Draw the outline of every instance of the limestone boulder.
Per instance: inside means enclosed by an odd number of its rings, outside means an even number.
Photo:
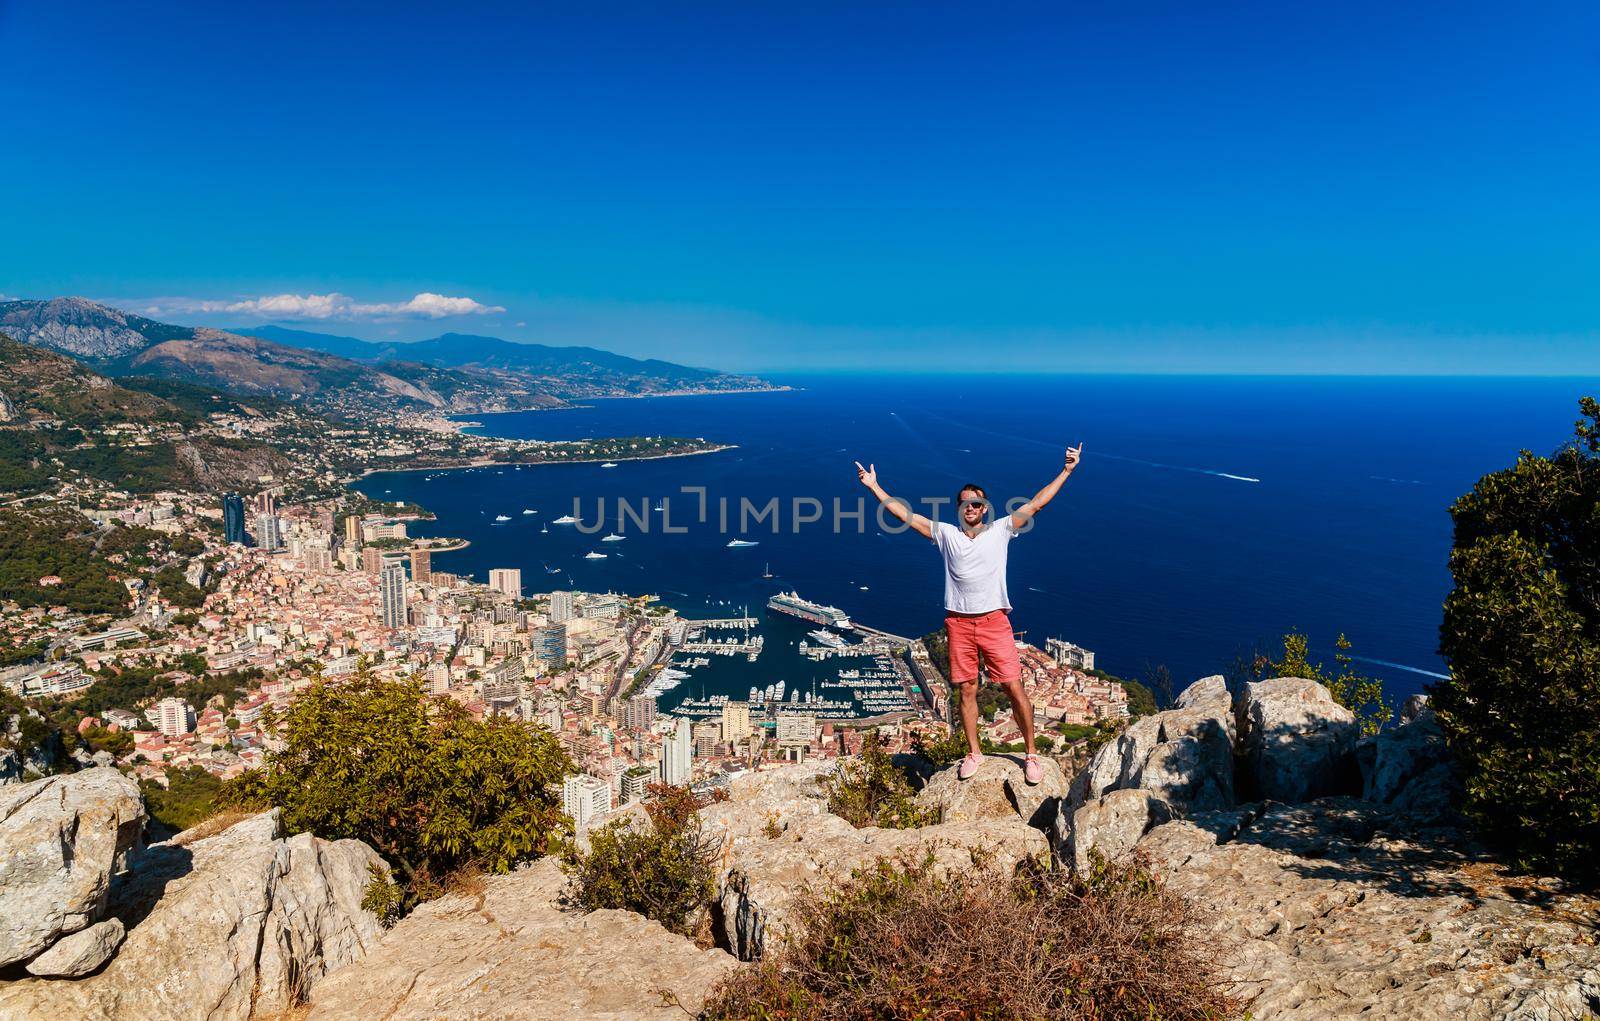
[[[40,953],[60,937],[86,928],[104,917],[113,877],[122,869],[129,853],[139,847],[146,816],[136,782],[114,769],[94,769],[0,788],[0,966],[28,960]]]
[[[1038,760],[1044,774],[1039,785],[1028,785],[1023,771],[1024,761],[1022,754],[991,754],[983,757],[974,775],[962,781],[954,767],[937,772],[916,796],[917,803],[925,807],[939,810],[944,822],[977,822],[988,819],[1012,819],[1020,817],[1024,822],[1042,829],[1048,828],[1057,816],[1059,804],[1067,794],[1067,782],[1056,763],[1041,755]]]
[[[127,936],[113,958],[99,972],[73,982],[29,978],[0,986],[0,1021],[62,1016],[93,1021],[143,1017],[180,1021],[235,1021],[286,1010],[301,1000],[329,970],[360,958],[378,940],[379,920],[359,905],[374,868],[386,875],[379,855],[359,840],[324,841],[305,834],[282,838],[276,811],[250,816],[210,837],[194,831],[130,856],[127,871],[116,878],[108,900],[108,910],[127,927]]]
[[[724,951],[703,949],[642,916],[620,910],[564,911],[558,901],[566,879],[548,858],[503,876],[486,877],[481,893],[451,895],[423,905],[392,928],[365,959],[329,975],[315,988],[308,1021],[484,1021],[488,1019],[653,1021],[694,1016],[709,990],[738,963]]]
[[[1175,814],[1166,802],[1143,789],[1129,788],[1111,792],[1080,807],[1070,814],[1063,812],[1059,817],[1062,823],[1056,834],[1062,858],[1079,871],[1088,868],[1091,860],[1090,852],[1095,851],[1107,859],[1116,859],[1131,851],[1150,829],[1172,820]]]
[[[825,765],[784,768],[748,775],[732,782],[730,800],[701,812],[708,830],[723,839],[715,915],[720,941],[742,960],[758,960],[783,933],[794,903],[809,889],[822,890],[882,857],[917,856],[932,852],[939,867],[969,867],[975,855],[989,855],[1006,866],[1050,850],[1046,834],[1024,821],[1021,811],[1037,812],[1047,794],[1013,804],[1005,793],[1005,769],[1014,769],[1021,784],[1020,764],[993,763],[985,796],[969,796],[958,803],[954,819],[915,829],[856,828],[828,811],[817,781],[832,767]],[[934,776],[922,794],[949,788],[955,766]]]
[[[1600,955],[1591,930],[1600,902],[1550,881],[1520,876],[1494,862],[1464,831],[1425,825],[1402,813],[1348,798],[1328,798],[1297,805],[1252,804],[1227,812],[1199,813],[1154,827],[1138,844],[1170,888],[1191,898],[1223,965],[1232,994],[1246,1000],[1251,1016],[1279,1021],[1330,1021],[1354,1017],[1418,1021],[1446,1018],[1470,1021],[1589,1019],[1600,994]]]
[[[119,919],[111,918],[59,939],[46,951],[28,963],[26,970],[34,976],[75,978],[91,973],[110,959],[122,942],[126,934],[125,926]]]
[[[1329,795],[1357,793],[1359,780],[1356,752],[1358,729],[1353,713],[1337,703],[1323,685],[1305,678],[1278,678],[1248,683],[1239,702],[1242,752],[1250,789],[1255,797],[1293,803]]]
[[[1137,720],[1098,750],[1071,787],[1070,806],[1071,811],[1114,790],[1142,788],[1163,799],[1178,813],[1227,809],[1234,804],[1234,745],[1235,723],[1231,699],[1221,676],[1199,680],[1179,697],[1174,708]]]
[[[1409,721],[1379,732],[1371,741],[1370,754],[1361,756],[1363,768],[1363,800],[1389,805],[1419,817],[1437,818],[1451,812],[1459,796],[1459,780],[1444,734],[1432,710],[1424,708]]]

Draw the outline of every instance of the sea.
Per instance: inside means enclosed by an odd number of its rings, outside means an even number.
[[[1338,635],[1348,636],[1358,669],[1383,679],[1393,700],[1424,689],[1447,670],[1436,650],[1442,600],[1450,589],[1451,503],[1485,473],[1511,466],[1520,450],[1550,452],[1570,437],[1579,399],[1600,381],[1562,378],[1333,378],[839,373],[773,377],[790,391],[596,400],[574,409],[473,416],[475,432],[547,440],[637,435],[698,437],[735,445],[719,453],[652,460],[384,473],[356,485],[376,499],[416,502],[437,514],[413,533],[465,537],[470,548],[434,557],[435,567],[485,580],[491,567],[521,567],[526,592],[570,589],[656,595],[689,618],[758,615],[766,646],[757,658],[715,656],[660,700],[665,711],[684,698],[745,694],[779,679],[802,691],[859,661],[812,662],[796,652],[812,625],[764,611],[768,596],[783,590],[838,607],[862,624],[909,637],[941,626],[942,570],[933,545],[914,533],[883,528],[854,463],[873,464],[888,491],[946,519],[960,485],[978,482],[997,505],[1031,496],[1060,470],[1066,446],[1083,443],[1082,465],[1009,552],[1013,626],[1035,645],[1057,636],[1094,651],[1099,669],[1145,680],[1168,672],[1175,688],[1280,648],[1283,634],[1297,629],[1331,668]]]

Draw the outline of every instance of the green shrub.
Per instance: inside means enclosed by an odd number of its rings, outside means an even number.
[[[626,821],[614,823],[590,833],[588,853],[570,850],[563,864],[571,879],[570,899],[587,910],[610,909],[631,910],[657,921],[673,932],[688,935],[697,929],[715,892],[715,866],[721,843],[703,832],[695,796],[685,788],[655,785],[645,805],[649,825],[641,828]]]
[[[941,870],[931,854],[920,860],[888,859],[859,870],[833,891],[809,891],[792,907],[787,938],[758,965],[728,975],[708,999],[702,1015],[711,1021],[784,1018],[793,1021],[886,1021],[910,1018],[984,1019],[988,1021],[1151,1021],[1209,1021],[1234,1016],[1237,1007],[1222,994],[1215,955],[1198,916],[1185,901],[1168,892],[1140,863],[1112,865],[1098,859],[1089,874],[1079,877],[1034,866],[1008,875],[988,859],[967,870]]]
[[[868,734],[860,757],[840,759],[833,774],[823,782],[829,810],[859,828],[870,826],[899,829],[912,828],[939,822],[939,812],[918,805],[906,774],[894,764],[875,731]]]
[[[141,781],[140,786],[150,818],[158,825],[174,833],[189,829],[215,814],[218,810],[223,781],[197,765],[180,769],[167,769],[167,786],[149,780]]]
[[[1452,675],[1431,689],[1433,707],[1464,772],[1466,808],[1485,836],[1505,846],[1519,867],[1555,871],[1585,884],[1600,881],[1600,725],[1596,724],[1600,690],[1600,405],[1585,397],[1575,441],[1547,458],[1523,452],[1514,466],[1485,476],[1452,507],[1455,531],[1450,567],[1456,585],[1445,601],[1440,647]]]
[[[375,680],[364,667],[348,685],[314,684],[293,703],[282,718],[282,748],[271,755],[265,768],[246,773],[225,785],[225,800],[240,808],[280,807],[288,832],[310,831],[327,838],[356,838],[368,842],[398,869],[401,883],[411,899],[440,890],[445,879],[468,865],[490,872],[503,872],[519,861],[543,855],[564,838],[569,827],[560,806],[560,784],[573,767],[555,737],[543,728],[502,717],[478,721],[453,702],[427,698],[416,684]]]
[[[1310,663],[1308,637],[1298,632],[1290,632],[1283,637],[1283,652],[1280,659],[1274,660],[1264,656],[1257,657],[1254,670],[1257,677],[1297,677],[1315,681],[1327,688],[1334,701],[1353,712],[1362,735],[1376,734],[1392,717],[1392,708],[1388,705],[1381,680],[1360,674],[1353,669],[1353,659],[1349,653],[1352,645],[1344,634],[1339,634],[1336,644],[1337,672],[1330,672],[1320,663]]]

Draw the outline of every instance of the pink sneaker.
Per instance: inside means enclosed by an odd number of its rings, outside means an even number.
[[[1044,773],[1042,765],[1037,759],[1035,755],[1030,754],[1025,757],[1024,768],[1025,781],[1030,785],[1037,785],[1042,781]]]
[[[961,760],[958,769],[958,779],[966,780],[976,773],[983,756],[977,753],[970,753]]]

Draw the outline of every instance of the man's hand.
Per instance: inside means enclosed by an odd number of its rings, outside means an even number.
[[[875,465],[864,466],[858,461],[854,462],[858,470],[858,480],[871,491],[878,492],[878,486]]]
[[[1071,474],[1079,464],[1083,445],[1081,441],[1077,446],[1067,448],[1064,461],[1064,473]]]

